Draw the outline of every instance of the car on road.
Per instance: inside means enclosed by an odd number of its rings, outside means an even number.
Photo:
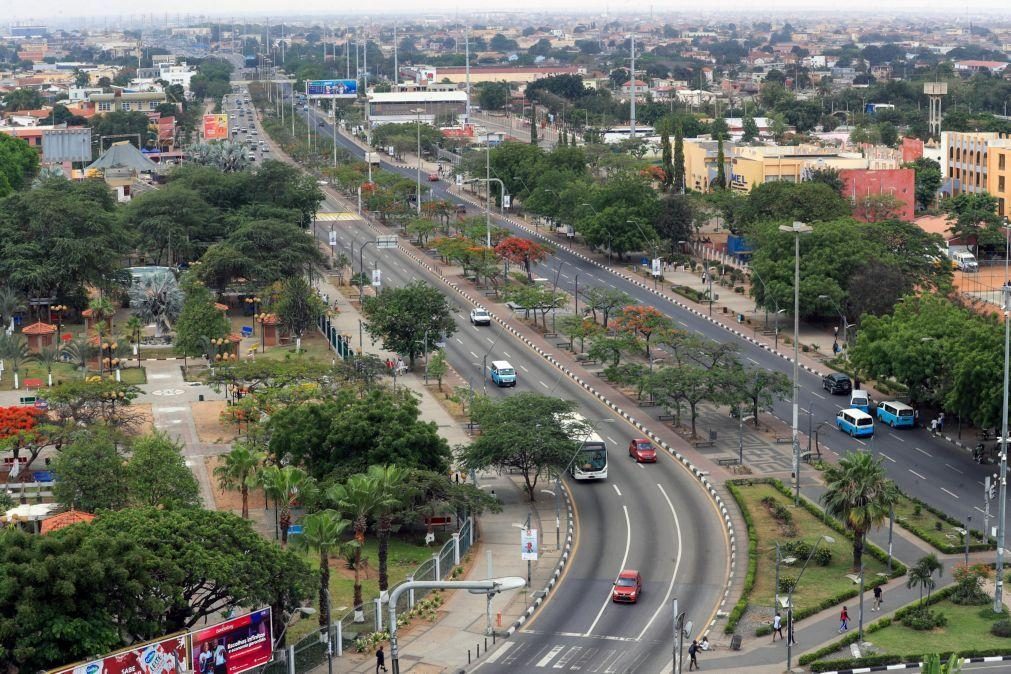
[[[491,325],[491,316],[487,310],[482,308],[475,308],[470,311],[470,322],[474,325]]]
[[[516,387],[516,372],[512,365],[507,361],[492,361],[490,369],[490,375],[493,382],[498,386],[503,387],[507,386]]]
[[[621,572],[615,582],[612,594],[612,601],[619,603],[636,603],[641,593],[642,585],[642,578],[638,571],[630,569],[626,569]]]
[[[439,175],[436,173],[429,173],[428,178],[429,182],[438,182],[439,180]]]
[[[852,390],[852,383],[850,377],[841,373],[832,373],[823,377],[822,383],[823,389],[834,395],[839,394],[849,394]]]
[[[836,417],[836,425],[839,430],[846,433],[852,437],[868,437],[873,435],[874,431],[874,421],[873,417],[859,409],[853,408],[841,410]]]
[[[655,448],[649,440],[644,438],[635,438],[629,444],[629,455],[641,464],[647,462],[654,463],[657,461],[657,457]]]

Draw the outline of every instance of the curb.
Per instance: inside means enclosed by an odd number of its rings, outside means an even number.
[[[730,546],[729,566],[732,570],[736,562],[736,540],[735,529],[726,504],[717,492],[713,482],[708,478],[706,473],[693,464],[688,458],[657,436],[643,424],[605,396],[599,392],[590,384],[562,364],[550,354],[539,347],[494,313],[489,312],[495,321],[516,338],[617,414],[680,462],[705,488],[722,517]],[[482,304],[457,284],[441,274],[434,267],[407,248],[398,240],[397,246],[399,250],[438,278],[474,306],[484,308]],[[714,626],[719,614],[726,604],[732,588],[733,576],[731,571],[726,581],[723,595],[719,603],[717,613],[701,634],[707,635]],[[371,221],[365,220],[369,227],[377,232],[380,230]],[[543,596],[528,611],[528,616],[541,603]],[[558,569],[549,587],[553,585],[561,569]],[[520,623],[511,628],[513,632],[527,617],[522,617]]]
[[[825,672],[822,674],[862,674],[868,672],[891,671],[910,669],[918,669],[922,667],[922,662],[888,665],[882,665]],[[1001,662],[1011,660],[1011,655],[1006,656],[995,656],[964,658],[960,660],[961,665],[979,663]]]

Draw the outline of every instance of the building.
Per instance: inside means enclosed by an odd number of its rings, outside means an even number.
[[[408,92],[368,93],[366,117],[371,127],[389,123],[406,123],[418,120],[435,125],[438,119],[446,121],[449,116],[453,116],[453,124],[458,123],[467,114],[467,96],[465,91],[429,91],[421,90]]]
[[[156,111],[159,105],[166,102],[166,96],[164,92],[125,92],[117,90],[113,93],[92,94],[88,100],[95,105],[95,109],[98,114],[117,111],[130,112],[130,111],[151,112]]]
[[[942,185],[942,193],[953,195],[965,192],[970,193],[988,191],[988,176],[989,144],[1001,139],[1001,135],[995,132],[941,132],[941,146],[943,150],[942,174],[944,181]]]
[[[1011,139],[1005,138],[993,141],[989,144],[987,161],[988,191],[991,195],[997,198],[997,214],[1005,218],[1011,216]]]
[[[870,196],[888,194],[897,200],[897,208],[893,214],[897,218],[911,222],[915,216],[915,170],[910,168],[893,168],[891,169],[843,169],[838,172],[844,185],[843,195],[850,200],[854,208],[854,216],[862,220],[868,219],[867,214],[862,212],[862,201]]]
[[[979,73],[985,73],[997,75],[1003,73],[1008,66],[1008,62],[975,60],[963,60],[954,62],[954,69],[957,73],[965,75],[971,75]]]
[[[499,82],[503,81],[514,84],[529,83],[542,78],[559,75],[585,75],[585,69],[572,66],[470,66],[470,81],[472,85],[481,82]],[[440,67],[435,69],[435,77],[431,80],[437,82],[447,81],[458,84],[466,83],[467,79],[467,68],[462,66]]]

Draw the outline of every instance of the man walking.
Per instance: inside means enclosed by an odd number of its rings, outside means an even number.
[[[697,660],[698,644],[697,640],[693,640],[692,644],[689,646],[688,653],[690,657],[689,671],[697,670],[700,669]]]
[[[874,604],[871,610],[874,611],[880,611],[880,607],[882,602],[882,591],[880,586],[875,586],[873,590]]]
[[[847,607],[843,606],[840,616],[840,626],[838,632],[848,631],[848,625],[849,617]]]
[[[380,671],[387,672],[387,668],[385,665],[385,657],[384,648],[381,644],[376,652],[376,668],[375,670],[376,674]]]
[[[782,621],[781,614],[777,611],[774,617],[772,626],[773,634],[773,644],[776,640],[777,633],[782,641],[784,637],[782,630]]]

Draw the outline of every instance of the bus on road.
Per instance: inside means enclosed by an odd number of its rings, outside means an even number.
[[[583,417],[577,413],[568,413],[559,417],[559,421],[569,438],[578,443],[579,447],[570,464],[569,471],[572,477],[577,480],[607,480],[607,450],[605,442],[593,429],[590,423]]]

